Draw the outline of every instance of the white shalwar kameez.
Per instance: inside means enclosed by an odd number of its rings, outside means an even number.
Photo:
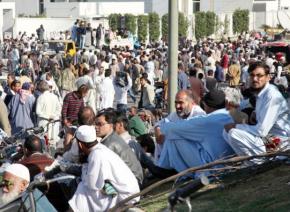
[[[88,160],[88,164],[83,165],[82,174],[82,180],[79,184],[77,190],[72,198],[69,202],[71,208],[75,211],[81,212],[85,212],[106,211],[114,206],[119,202],[124,199],[140,191],[137,180],[131,171],[125,163],[121,160],[119,156],[102,144],[97,144],[89,155]],[[118,193],[115,197],[108,196],[103,193],[102,189],[105,183],[105,180],[109,180]],[[128,203],[134,203],[139,201],[139,197],[133,199]]]
[[[114,98],[115,94],[115,91],[112,79],[109,77],[105,77],[101,84],[100,85],[100,90],[101,100],[100,109],[111,108],[113,107]]]
[[[270,84],[266,84],[266,85],[258,95],[256,103],[256,115],[257,125],[237,124],[236,127],[230,130],[229,133],[223,132],[225,140],[226,140],[238,155],[255,155],[267,152],[262,138],[270,134],[278,137],[284,142],[290,135],[290,118],[288,105],[285,99],[278,90],[276,86]],[[283,147],[286,143],[282,143]],[[255,162],[260,162],[260,159]]]

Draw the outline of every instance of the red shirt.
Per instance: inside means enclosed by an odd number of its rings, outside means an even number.
[[[78,114],[80,110],[84,107],[84,103],[83,98],[79,98],[76,92],[74,91],[75,92],[68,93],[65,97],[63,102],[62,113],[62,119],[64,120],[66,119],[70,121],[71,122],[77,121],[78,119]]]

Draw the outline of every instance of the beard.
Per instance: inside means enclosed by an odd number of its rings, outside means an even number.
[[[189,114],[190,116],[191,111],[191,109],[190,111],[187,107],[187,109],[185,109],[181,111],[176,111],[176,113],[180,118],[184,119],[188,118]]]
[[[0,189],[0,206],[2,206],[6,204],[12,200],[14,200],[17,196],[18,198],[19,193],[14,189],[15,190],[8,192],[10,193],[4,193],[2,189]]]

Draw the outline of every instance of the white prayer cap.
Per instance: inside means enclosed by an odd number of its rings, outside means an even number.
[[[116,61],[117,58],[115,54],[112,54],[111,60],[112,58],[112,60],[115,59]]]
[[[78,89],[84,85],[87,85],[88,83],[87,79],[86,79],[82,77],[76,80],[78,81],[75,82],[77,89]]]
[[[28,168],[21,164],[12,164],[7,167],[6,166],[5,172],[7,172],[15,176],[25,180],[28,182],[30,182],[30,174]]]
[[[53,83],[52,80],[46,80],[46,81],[48,85],[48,86],[53,87]]]
[[[95,128],[94,126],[85,125],[81,125],[83,126],[80,126],[77,130],[75,135],[78,140],[85,143],[91,143],[97,140]]]

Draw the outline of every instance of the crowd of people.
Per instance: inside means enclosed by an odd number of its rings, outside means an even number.
[[[112,49],[103,46],[95,50],[80,49],[73,58],[59,54],[49,55],[41,50],[43,37],[18,38],[4,41],[1,45],[2,68],[8,68],[7,82],[1,86],[0,111],[0,121],[1,135],[10,136],[24,129],[39,126],[48,126],[48,144],[53,151],[43,152],[40,138],[34,135],[26,137],[23,146],[24,156],[15,164],[7,166],[3,176],[0,203],[7,203],[25,190],[29,184],[39,173],[46,172],[47,168],[59,163],[62,171],[66,172],[67,168],[61,165],[64,161],[79,164],[81,170],[79,175],[81,180],[67,204],[59,204],[56,199],[47,195],[48,199],[56,209],[62,210],[70,208],[74,211],[105,211],[127,197],[140,191],[152,177],[162,179],[192,167],[201,165],[234,155],[243,156],[251,156],[282,148],[287,149],[290,132],[289,108],[287,99],[289,78],[286,58],[264,51],[263,44],[268,41],[250,34],[246,34],[233,41],[229,39],[218,41],[210,39],[199,40],[194,44],[187,42],[179,46],[177,78],[178,91],[175,97],[175,112],[167,114],[164,108],[157,108],[156,88],[162,85],[162,101],[166,102],[168,98],[168,71],[167,44],[162,42],[142,46],[138,49],[130,50],[124,47],[116,47]],[[76,36],[77,26],[72,31],[71,37],[82,47],[85,38]],[[264,163],[262,159],[247,161],[247,165]],[[129,202],[135,204],[141,199],[137,197]],[[61,150],[57,155],[63,155],[55,158],[52,152]],[[190,177],[199,178],[199,172]]]

